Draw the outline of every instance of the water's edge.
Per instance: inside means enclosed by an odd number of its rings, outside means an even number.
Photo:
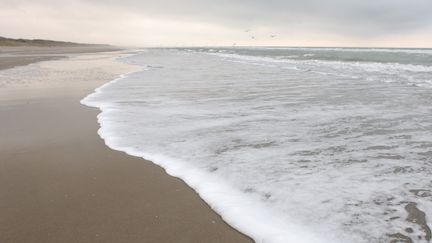
[[[119,60],[137,67],[138,71],[124,74],[100,87],[80,102],[85,105],[98,108],[99,135],[108,147],[148,160],[161,167],[170,175],[181,179],[230,225],[259,242],[385,242],[410,239],[414,242],[429,242],[431,225],[430,158],[432,122],[430,100],[432,54],[387,54],[373,55],[368,51],[355,53],[343,51],[325,52],[271,50],[253,49],[214,49],[145,49]]]
[[[142,70],[125,73],[95,89],[93,93],[88,95],[80,101],[81,104],[89,107],[97,108],[101,111],[96,118],[100,126],[98,134],[109,148],[118,151],[124,152],[129,155],[142,158],[159,166],[165,170],[168,175],[181,179],[199,195],[214,211],[220,215],[225,222],[240,232],[250,237],[256,242],[265,243],[265,242],[280,243],[294,242],[298,243],[302,243],[336,242],[335,237],[319,235],[293,222],[288,223],[273,210],[260,203],[258,197],[255,201],[250,198],[245,198],[242,193],[230,186],[225,182],[208,172],[193,168],[186,163],[176,159],[167,157],[161,154],[150,154],[127,147],[116,146],[114,142],[115,138],[109,135],[109,125],[104,119],[104,114],[110,112],[109,108],[100,103],[87,101],[89,97],[102,93],[102,89],[120,81],[135,73],[146,71],[146,67],[141,65]],[[119,58],[115,61],[122,62],[126,62]]]

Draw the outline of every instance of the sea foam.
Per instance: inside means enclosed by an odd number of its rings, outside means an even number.
[[[431,213],[431,189],[432,108],[429,103],[430,88],[408,86],[397,76],[382,70],[384,64],[378,63],[378,73],[368,70],[368,65],[374,66],[373,62],[335,71],[332,66],[323,64],[318,60],[305,71],[305,66],[297,60],[289,61],[263,56],[243,56],[230,49],[220,53],[217,49],[193,51],[154,49],[129,57],[125,61],[143,66],[143,71],[128,74],[99,88],[92,94],[82,100],[83,104],[101,109],[98,119],[101,126],[99,133],[109,147],[149,160],[165,168],[168,173],[182,179],[199,193],[201,197],[231,225],[250,236],[257,242],[387,242],[401,234],[417,242],[427,242]],[[408,219],[410,213],[406,208],[408,204],[425,213],[426,225]],[[394,70],[413,76],[416,81],[418,72],[401,68],[396,65]],[[430,73],[424,72],[424,79],[430,79]],[[393,82],[380,82],[387,79]]]

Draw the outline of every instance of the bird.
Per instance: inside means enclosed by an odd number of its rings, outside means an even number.
[[[277,36],[275,35],[270,35],[271,38],[275,38]]]
[[[250,38],[255,40],[256,39],[255,36],[250,36],[252,37]]]

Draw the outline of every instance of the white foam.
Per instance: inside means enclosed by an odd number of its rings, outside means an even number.
[[[128,58],[128,61],[141,64],[147,70],[129,74],[101,87],[83,100],[83,104],[100,108],[102,112],[97,118],[101,126],[99,133],[109,147],[151,160],[165,168],[169,174],[181,178],[189,185],[229,223],[258,242],[389,242],[389,234],[404,232],[405,227],[416,229],[415,234],[422,233],[415,224],[405,221],[406,213],[404,206],[408,201],[416,202],[426,213],[429,220],[428,198],[416,197],[410,190],[429,188],[432,169],[428,163],[428,148],[432,147],[431,120],[427,91],[370,80],[342,78],[337,79],[319,73],[293,69],[280,69],[277,60],[271,59],[275,66],[256,66],[247,61],[239,63],[227,62],[226,57],[174,51],[153,50]],[[355,74],[346,70],[343,74],[349,77]],[[261,57],[251,57],[252,61],[261,61]],[[332,73],[325,67],[321,67],[325,73]],[[425,242],[416,238],[414,242]]]
[[[415,64],[388,63],[374,62],[358,62],[342,61],[320,60],[306,60],[290,59],[288,56],[287,59],[268,57],[227,53],[216,53],[213,52],[205,54],[218,56],[230,61],[271,67],[275,67],[301,70],[306,71],[312,71],[318,73],[343,77],[351,77],[388,82],[398,82],[410,85],[414,84],[419,86],[432,88],[431,82],[432,70],[432,66],[428,66]],[[310,56],[315,54],[304,54]]]
[[[276,50],[298,50],[311,51],[309,50],[316,51],[332,51],[353,52],[380,52],[397,53],[401,53],[418,54],[431,55],[432,53],[432,49],[420,49],[398,48],[391,48],[393,49],[387,48],[339,48],[333,47],[335,48],[325,47],[264,47],[260,47],[261,49]]]
[[[180,178],[196,191],[205,201],[211,205],[212,209],[219,213],[223,218],[227,222],[235,228],[253,238],[255,242],[266,243],[285,243],[289,242],[304,243],[335,242],[333,238],[331,242],[328,236],[319,236],[309,230],[288,221],[258,201],[246,197],[240,192],[219,178],[203,170],[192,167],[186,163],[178,159],[170,158],[160,154],[153,154],[138,150],[132,147],[123,147],[118,140],[119,138],[111,131],[116,124],[111,123],[108,114],[113,111],[110,105],[105,102],[99,102],[91,100],[103,93],[103,90],[120,81],[127,78],[128,74],[124,74],[118,78],[96,89],[94,93],[81,100],[82,104],[100,109],[102,113],[98,115],[98,121],[101,127],[97,133],[104,139],[107,146],[115,150],[123,151],[130,155],[140,157],[159,165],[165,169],[168,174]]]

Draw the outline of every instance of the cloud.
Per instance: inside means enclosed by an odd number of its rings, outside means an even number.
[[[430,0],[376,0],[372,1],[356,0],[266,0],[238,0],[234,1],[224,0],[165,0],[153,1],[131,0],[118,1],[114,0],[87,0],[88,3],[114,7],[148,16],[157,16],[181,19],[191,21],[204,21],[227,26],[236,26],[269,27],[282,28],[288,26],[305,24],[339,32],[343,34],[362,35],[379,35],[398,32],[407,32],[432,26],[432,4]]]
[[[204,42],[211,44],[227,44],[234,41],[239,41],[247,44],[252,43],[249,35],[244,33],[244,29],[252,29],[255,35],[259,35],[263,43],[273,44],[267,37],[271,34],[276,34],[285,41],[298,42],[310,41],[315,38],[321,38],[322,43],[350,41],[362,43],[379,39],[383,41],[393,38],[408,38],[410,43],[418,36],[431,37],[427,33],[432,32],[432,3],[428,0],[377,0],[373,1],[357,0],[273,0],[162,0],[156,1],[136,0],[3,0],[0,4],[0,16],[6,12],[19,16],[25,12],[48,25],[58,24],[74,35],[79,35],[79,30],[93,27],[93,39],[97,41],[110,36],[108,32],[131,36],[131,42],[136,43],[141,39],[138,35],[149,34],[153,41],[164,44],[173,43],[196,44]],[[110,38],[122,43],[127,43],[126,39],[120,40],[118,35]],[[8,29],[17,28],[7,24],[3,22],[0,27]],[[28,23],[41,28],[41,23]],[[25,22],[27,17],[23,16]]]

